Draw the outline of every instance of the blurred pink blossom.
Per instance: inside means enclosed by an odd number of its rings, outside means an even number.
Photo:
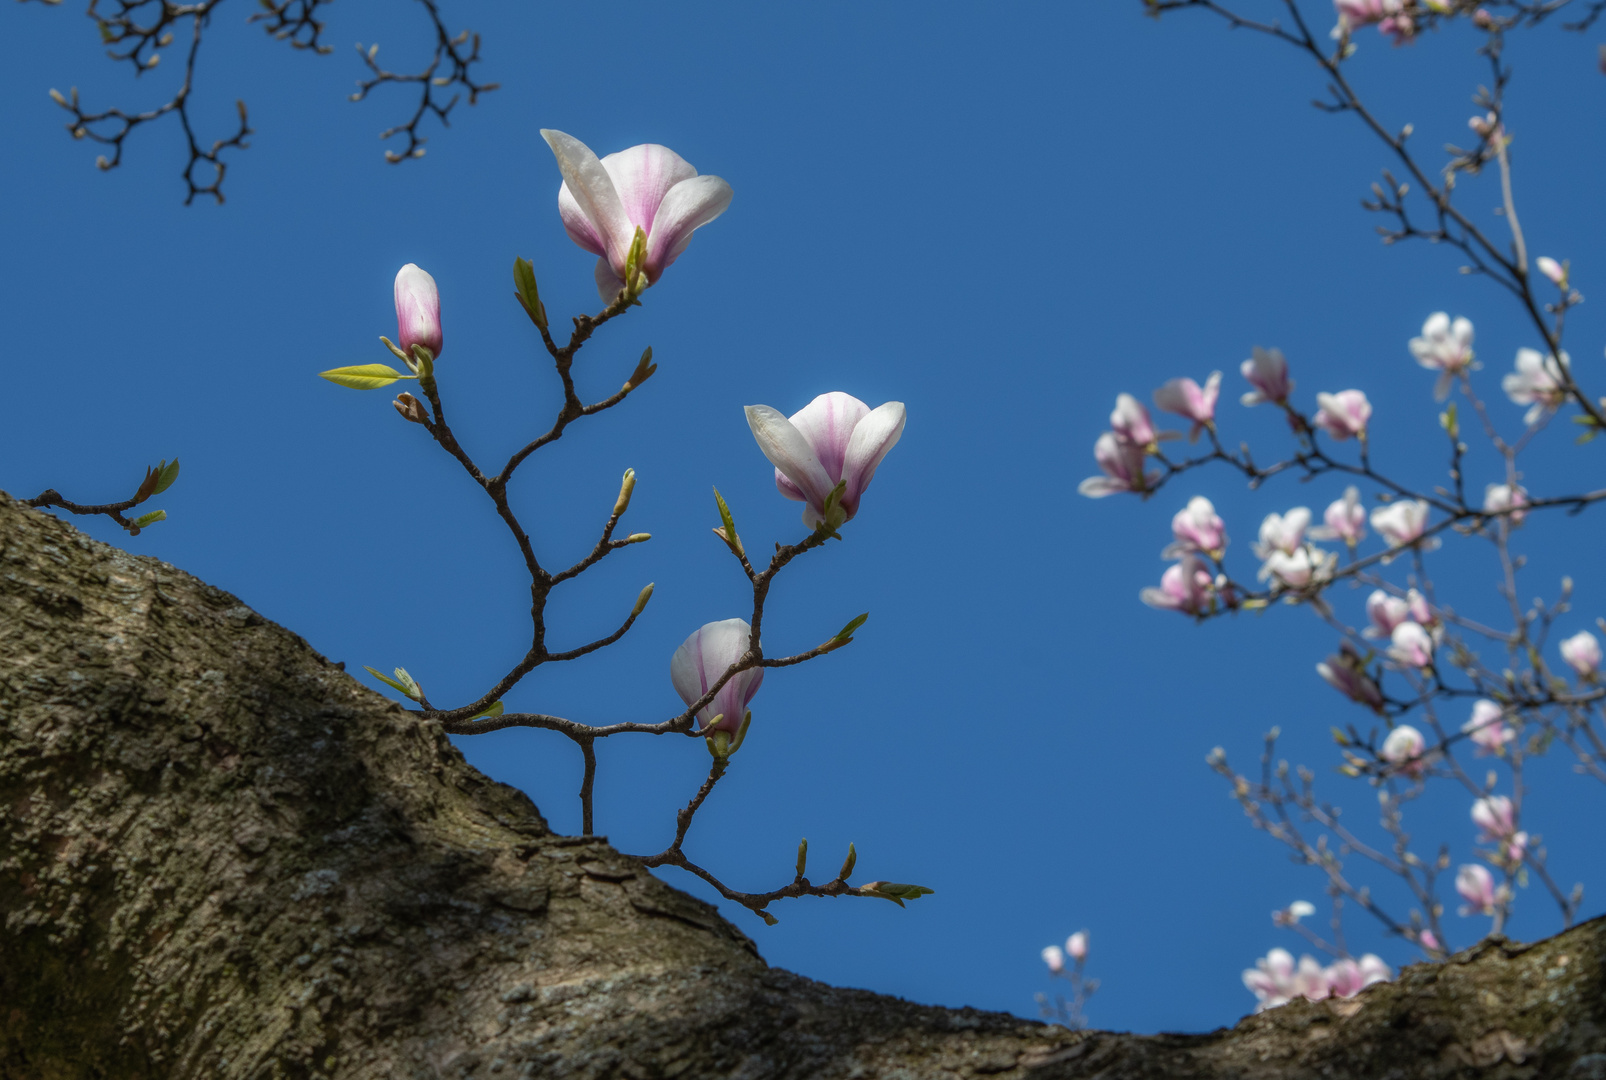
[[[1465,864],[1459,868],[1455,882],[1456,891],[1468,903],[1460,909],[1460,915],[1493,915],[1496,911],[1497,899],[1493,876],[1482,864]]]
[[[1324,525],[1310,531],[1311,537],[1319,539],[1340,539],[1353,550],[1366,533],[1365,525],[1367,517],[1366,509],[1361,505],[1359,489],[1353,485],[1347,487],[1343,497],[1329,504],[1323,515]]]
[[[1294,382],[1289,378],[1286,360],[1280,350],[1275,348],[1267,350],[1257,346],[1252,349],[1252,357],[1240,365],[1240,373],[1255,389],[1242,395],[1241,403],[1247,406],[1268,402],[1279,404],[1285,403],[1294,386]]]
[[[1111,428],[1117,436],[1146,449],[1157,444],[1157,434],[1146,408],[1133,395],[1122,393],[1117,396],[1116,406],[1110,417]]]
[[[1392,547],[1402,547],[1419,541],[1426,527],[1429,514],[1429,504],[1424,500],[1398,500],[1385,506],[1372,509],[1369,520],[1372,528]],[[1439,545],[1436,537],[1426,544],[1425,550],[1432,550]]]
[[[1337,440],[1343,441],[1355,437],[1365,440],[1367,425],[1373,408],[1361,390],[1345,390],[1335,394],[1318,393],[1317,398],[1319,410],[1314,419],[1315,425]]]
[[[1427,763],[1423,756],[1426,740],[1417,728],[1402,723],[1393,729],[1386,738],[1381,749],[1383,759],[1396,767],[1403,773],[1414,778],[1421,777]]]
[[[1392,596],[1382,589],[1376,589],[1369,597],[1366,603],[1367,615],[1372,625],[1363,631],[1363,635],[1370,638],[1389,638],[1396,626],[1410,619],[1409,605],[1405,599]]]
[[[1378,982],[1389,981],[1394,973],[1376,954],[1366,954],[1358,960],[1343,958],[1336,961],[1324,971],[1330,995],[1336,997],[1351,997],[1366,987]]]
[[[1436,935],[1430,930],[1424,929],[1417,932],[1417,941],[1425,948],[1432,951],[1438,951],[1441,947]]]
[[[1218,371],[1212,373],[1203,387],[1190,378],[1176,378],[1167,382],[1154,392],[1153,399],[1158,408],[1193,421],[1190,439],[1195,441],[1204,428],[1213,428],[1215,411],[1218,400],[1222,373]]]
[[[1083,496],[1098,498],[1121,492],[1146,492],[1159,480],[1158,474],[1144,471],[1146,456],[1144,448],[1123,438],[1113,431],[1102,434],[1095,444],[1094,453],[1096,462],[1105,475],[1086,478],[1080,484],[1078,490]]]
[[[1316,666],[1317,672],[1323,679],[1350,699],[1379,711],[1384,703],[1381,691],[1376,682],[1367,672],[1364,661],[1346,640],[1341,643],[1339,652],[1330,656]]]
[[[1472,714],[1461,730],[1469,735],[1472,742],[1479,747],[1478,754],[1502,754],[1504,745],[1515,739],[1515,731],[1503,718],[1503,708],[1495,702],[1487,699],[1480,699],[1474,703]]]
[[[1223,521],[1216,513],[1210,500],[1202,496],[1195,496],[1172,519],[1174,542],[1161,553],[1166,558],[1177,558],[1191,551],[1208,553],[1219,560],[1228,542]]]
[[[1587,631],[1580,632],[1560,642],[1559,649],[1564,659],[1581,678],[1592,679],[1598,673],[1602,660],[1602,647],[1593,634]]]
[[[403,352],[410,354],[413,345],[420,345],[428,349],[433,357],[438,358],[443,346],[438,289],[432,276],[414,264],[410,263],[403,266],[396,276],[394,284],[394,297],[398,326],[397,344]]]
[[[1300,589],[1330,580],[1337,564],[1337,556],[1307,544],[1290,553],[1280,550],[1273,550],[1266,558],[1258,575],[1260,580],[1271,580],[1291,588]]]
[[[1537,270],[1559,288],[1566,288],[1568,281],[1568,269],[1554,259],[1547,256],[1536,257],[1534,264]]]
[[[1559,354],[1559,362],[1555,355],[1545,356],[1531,348],[1517,349],[1514,372],[1503,377],[1502,388],[1514,404],[1531,406],[1524,417],[1524,422],[1531,427],[1549,412],[1559,409],[1567,398],[1564,371],[1570,367],[1570,359],[1565,350]]]
[[[1324,969],[1312,956],[1303,956],[1296,965],[1292,955],[1279,947],[1272,950],[1251,969],[1243,971],[1243,983],[1258,999],[1257,1012],[1282,1005],[1297,997],[1319,1000],[1332,996],[1349,997],[1375,982],[1391,980],[1393,972],[1379,957],[1369,953],[1358,960],[1343,958]]]
[[[1067,940],[1065,950],[1070,957],[1079,963],[1085,960],[1088,954],[1089,936],[1086,931],[1079,931],[1072,934]]]
[[[1511,837],[1515,831],[1515,810],[1509,797],[1495,795],[1478,799],[1474,802],[1471,812],[1472,819],[1481,831],[1480,839],[1489,842],[1501,840]]]
[[[1391,658],[1404,665],[1425,669],[1433,663],[1434,643],[1432,637],[1422,625],[1413,621],[1405,621],[1396,626],[1391,634],[1391,645],[1388,651]]]
[[[1435,387],[1435,399],[1442,401],[1447,397],[1455,376],[1476,367],[1473,349],[1474,329],[1472,323],[1464,317],[1459,317],[1452,323],[1447,313],[1437,312],[1430,316],[1423,325],[1421,336],[1411,339],[1408,347],[1421,366],[1441,373]]]
[[[1311,511],[1305,507],[1296,507],[1281,515],[1272,512],[1264,518],[1259,531],[1258,543],[1252,545],[1253,552],[1262,559],[1268,558],[1275,550],[1290,554],[1303,546],[1305,533],[1311,520]]]
[[[1051,945],[1044,948],[1041,953],[1042,958],[1052,974],[1060,974],[1065,968],[1065,954],[1058,945]]]
[[[1518,508],[1528,506],[1529,502],[1526,490],[1519,485],[1499,484],[1488,484],[1486,488],[1483,509],[1486,513],[1497,514],[1510,511],[1505,517],[1513,527],[1520,526],[1527,515],[1526,511]]]
[[[1142,602],[1152,607],[1165,610],[1173,610],[1192,615],[1202,614],[1210,609],[1213,578],[1206,564],[1195,554],[1189,553],[1178,563],[1167,569],[1158,588],[1148,587],[1139,592]]]

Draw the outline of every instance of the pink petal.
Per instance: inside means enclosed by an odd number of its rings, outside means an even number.
[[[680,182],[697,176],[697,170],[670,149],[656,144],[643,144],[605,156],[600,162],[611,179],[620,199],[626,216],[633,225],[639,226],[650,236],[653,231],[655,217],[668,192]]]
[[[856,513],[860,498],[869,485],[880,462],[901,437],[906,422],[906,409],[902,402],[888,402],[871,411],[854,429],[849,443],[842,478],[848,483],[841,501],[849,519]]]
[[[667,193],[658,209],[648,240],[646,271],[650,281],[655,281],[660,274],[679,257],[689,243],[693,231],[715,219],[726,210],[732,199],[733,191],[723,179],[713,176],[694,176],[675,185]]]
[[[564,185],[601,249],[590,248],[565,219],[566,226],[577,243],[607,257],[617,272],[622,273],[634,233],[634,224],[630,222],[613,181],[599,159],[585,144],[561,131],[542,129],[541,134],[552,150],[564,179]],[[560,216],[563,210],[562,188],[560,190]]]

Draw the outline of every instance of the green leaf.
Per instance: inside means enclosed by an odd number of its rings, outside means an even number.
[[[175,458],[169,463],[164,460],[157,468],[157,480],[152,494],[160,494],[169,488],[175,481],[180,471],[179,461]]]
[[[859,628],[868,620],[868,613],[862,613],[847,624],[832,640],[839,642],[844,642]]]
[[[889,899],[903,907],[905,900],[913,900],[925,895],[933,894],[934,890],[918,885],[887,882],[876,882],[871,885],[862,887],[860,891]]]
[[[369,666],[364,665],[365,669],[376,678],[410,698],[414,695],[407,686]]]
[[[514,274],[516,295],[527,314],[538,328],[545,330],[548,325],[546,313],[538,292],[538,287],[531,262],[519,256],[515,261]]]
[[[726,539],[734,544],[737,537],[737,533],[731,513],[726,502],[718,491],[716,486],[714,492],[722,524],[726,532]]]
[[[156,510],[140,516],[133,521],[133,525],[135,529],[142,529],[149,525],[159,521],[165,520],[167,515],[165,510]]]
[[[319,373],[321,377],[342,386],[361,390],[381,388],[389,385],[400,379],[413,377],[397,371],[387,365],[375,363],[351,366],[333,369]]]
[[[469,718],[470,721],[491,718],[502,715],[504,711],[504,706],[502,701],[498,700],[481,712]]]

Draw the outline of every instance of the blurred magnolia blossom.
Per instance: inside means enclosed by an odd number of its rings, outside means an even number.
[[[1401,724],[1393,729],[1386,738],[1381,749],[1381,757],[1406,775],[1416,778],[1421,776],[1427,764],[1423,757],[1426,740],[1419,730],[1409,725]]]
[[[1483,509],[1486,513],[1499,514],[1510,511],[1505,517],[1513,527],[1521,526],[1528,513],[1520,508],[1529,505],[1526,490],[1519,485],[1503,484],[1488,484],[1486,488]]]
[[[1122,392],[1117,398],[1116,406],[1110,417],[1111,428],[1117,436],[1147,450],[1156,447],[1158,436],[1147,410],[1134,396]]]
[[[1350,997],[1369,985],[1392,979],[1392,970],[1375,954],[1366,954],[1358,960],[1343,958],[1324,968],[1311,955],[1302,956],[1296,965],[1293,956],[1285,950],[1276,947],[1256,963],[1256,967],[1243,972],[1243,983],[1257,998],[1257,1012],[1283,1005],[1297,997],[1320,1000],[1333,996]]]
[[[1423,325],[1421,336],[1411,339],[1409,349],[1422,367],[1441,372],[1434,391],[1435,399],[1442,401],[1447,397],[1455,378],[1462,373],[1476,368],[1473,349],[1474,331],[1472,322],[1464,317],[1457,317],[1453,323],[1446,312],[1437,312],[1430,316]]]
[[[1154,392],[1153,399],[1159,409],[1190,419],[1193,423],[1189,440],[1197,440],[1202,430],[1213,427],[1222,376],[1221,371],[1214,371],[1202,387],[1191,378],[1171,379]]]
[[[1203,552],[1220,559],[1228,542],[1223,520],[1217,515],[1210,500],[1202,496],[1195,496],[1172,519],[1174,542],[1161,552],[1163,558],[1178,558],[1190,552]]]
[[[1580,677],[1592,680],[1599,671],[1602,660],[1602,647],[1593,634],[1587,631],[1580,632],[1560,642],[1559,649],[1564,659]]]
[[[1337,565],[1337,556],[1311,545],[1304,545],[1291,553],[1275,549],[1266,558],[1258,574],[1261,580],[1271,580],[1291,588],[1300,589],[1330,580]]]
[[[1372,509],[1369,519],[1371,526],[1391,547],[1402,547],[1420,542],[1425,530],[1429,514],[1429,505],[1424,499],[1398,500],[1385,506]],[[1435,550],[1439,545],[1438,538],[1423,542],[1423,550]]]
[[[1482,864],[1464,864],[1459,868],[1455,882],[1456,891],[1467,903],[1458,910],[1461,915],[1492,915],[1496,913],[1497,899],[1493,876]]]
[[[1390,657],[1404,665],[1419,668],[1430,667],[1433,661],[1434,641],[1429,632],[1420,624],[1413,621],[1406,621],[1397,625],[1390,634],[1391,645],[1388,651]]]
[[[1316,908],[1310,902],[1302,900],[1296,900],[1287,907],[1273,912],[1272,916],[1274,924],[1284,926],[1298,924],[1302,918],[1315,914]]]
[[[1191,615],[1199,615],[1211,609],[1213,577],[1204,561],[1191,552],[1164,572],[1159,588],[1147,587],[1139,592],[1142,602],[1152,607],[1164,610],[1174,610]]]
[[[1098,498],[1121,492],[1146,492],[1159,480],[1159,474],[1145,471],[1146,452],[1143,446],[1134,443],[1111,431],[1100,436],[1094,447],[1095,460],[1105,475],[1086,478],[1079,485],[1078,491],[1084,496]]]
[[[1422,929],[1416,932],[1416,940],[1426,949],[1433,951],[1438,951],[1441,947],[1437,937],[1431,930],[1426,929]]]
[[[1352,700],[1376,710],[1381,710],[1384,700],[1379,686],[1366,670],[1365,663],[1349,642],[1341,642],[1339,653],[1327,657],[1325,661],[1316,665],[1317,672],[1325,681]]]
[[[1361,505],[1359,489],[1352,485],[1346,488],[1343,497],[1331,503],[1324,512],[1322,526],[1310,530],[1310,535],[1317,539],[1341,539],[1352,551],[1365,535],[1366,509]]]
[[[1568,269],[1554,259],[1547,256],[1540,256],[1535,259],[1534,264],[1537,270],[1559,288],[1565,288],[1568,281]]]
[[[872,410],[860,400],[840,391],[819,395],[789,418],[767,405],[746,406],[745,413],[751,430],[761,450],[774,466],[777,489],[790,500],[805,502],[803,523],[816,528],[824,524],[833,529],[855,516],[861,499],[883,458],[901,438],[907,416],[904,404],[890,401]],[[828,508],[832,492],[842,484],[841,496]]]
[[[734,618],[706,624],[687,638],[671,657],[671,676],[673,685],[685,704],[689,706],[701,698],[718,679],[748,652],[752,628],[744,619]],[[764,675],[763,667],[754,667],[737,674],[727,681],[711,701],[698,711],[699,730],[705,733],[722,731],[734,736],[741,731],[749,704],[761,686]]]
[[[432,358],[438,358],[443,346],[438,289],[433,277],[415,264],[408,263],[397,273],[394,284],[394,297],[398,326],[397,344],[402,351],[410,355],[413,345],[419,345],[429,350]]]
[[[1389,638],[1397,626],[1412,618],[1410,605],[1406,599],[1393,596],[1381,589],[1376,589],[1369,597],[1366,603],[1366,611],[1371,625],[1363,631],[1363,636],[1371,638]]]
[[[1274,551],[1291,554],[1303,546],[1305,534],[1311,519],[1311,511],[1305,507],[1296,507],[1281,515],[1272,512],[1264,518],[1259,530],[1258,542],[1251,547],[1258,557],[1266,560]]]
[[[1267,350],[1257,346],[1252,349],[1252,356],[1240,365],[1240,373],[1255,389],[1242,395],[1241,404],[1251,406],[1267,402],[1284,405],[1295,384],[1288,376],[1287,363],[1281,351],[1275,348]]]
[[[1531,406],[1523,418],[1526,425],[1533,426],[1548,413],[1560,408],[1565,403],[1566,397],[1564,370],[1570,368],[1570,359],[1565,350],[1558,355],[1546,356],[1531,348],[1519,348],[1516,355],[1514,372],[1503,377],[1502,389],[1514,404]]]
[[[1065,969],[1065,954],[1059,946],[1051,945],[1044,948],[1041,953],[1042,958],[1052,974],[1060,974]]]
[[[1480,699],[1474,703],[1472,714],[1461,730],[1469,735],[1470,739],[1478,748],[1478,754],[1502,754],[1504,746],[1515,738],[1515,730],[1503,719],[1504,711],[1498,703],[1487,699]]]
[[[1504,856],[1514,862],[1520,862],[1524,857],[1528,836],[1526,832],[1517,831],[1514,805],[1507,796],[1486,796],[1475,801],[1471,810],[1471,818],[1480,831],[1480,840],[1487,843],[1498,843]]]
[[[1065,950],[1070,957],[1079,963],[1085,961],[1089,950],[1089,936],[1086,930],[1074,932],[1067,940]]]
[[[1318,393],[1317,398],[1319,410],[1314,419],[1315,425],[1325,431],[1335,439],[1342,441],[1355,436],[1365,441],[1367,425],[1373,409],[1363,391],[1351,389],[1334,394]]]
[[[543,129],[541,133],[553,152],[563,177],[558,198],[560,215],[568,235],[578,246],[600,257],[595,270],[597,289],[604,302],[612,302],[623,288],[637,228],[643,231],[646,243],[638,270],[652,286],[686,248],[694,231],[724,213],[734,194],[728,183],[716,176],[699,175],[696,169],[668,148],[654,144],[638,145],[599,159],[589,147],[562,131]]]

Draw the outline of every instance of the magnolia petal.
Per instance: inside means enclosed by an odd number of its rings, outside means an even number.
[[[745,406],[747,420],[760,449],[776,468],[795,484],[813,509],[822,509],[826,498],[836,483],[829,478],[801,432],[779,411],[765,405]]]
[[[856,512],[859,499],[870,483],[879,464],[900,438],[905,426],[906,412],[903,402],[888,402],[871,411],[854,429],[848,446],[842,479],[847,483],[841,503],[850,519]]]
[[[561,131],[542,129],[541,134],[552,150],[564,179],[564,185],[596,235],[602,242],[603,252],[618,272],[622,272],[634,234],[634,225],[630,221],[611,178],[599,159],[584,143]],[[562,204],[560,189],[560,214]]]
[[[650,281],[655,281],[662,271],[674,262],[689,243],[693,231],[720,216],[730,204],[733,193],[728,183],[716,176],[695,176],[674,185],[667,193],[658,209],[648,240],[646,271]]]
[[[818,396],[788,419],[802,434],[833,484],[844,479],[844,466],[850,441],[857,425],[869,415],[871,409],[863,401],[843,392],[831,392]]]
[[[611,304],[624,287],[624,283],[614,272],[612,267],[607,258],[599,258],[594,271],[594,275],[599,295],[605,304]]]
[[[1078,492],[1086,497],[1099,498],[1131,490],[1130,485],[1106,476],[1094,476],[1083,479],[1079,484]]]
[[[653,233],[655,219],[668,192],[679,183],[697,176],[697,170],[672,150],[657,144],[643,144],[602,157],[601,163],[611,179],[629,221],[643,229],[649,236]]]
[[[606,243],[588,218],[571,192],[566,181],[561,185],[558,199],[560,216],[569,237],[581,248],[593,254],[604,256],[606,251]]]
[[[792,501],[806,501],[806,498],[801,490],[777,468],[775,472],[776,485],[781,494]]]
[[[671,660],[671,680],[683,702],[689,705],[701,698],[720,677],[748,651],[752,628],[742,619],[735,618],[707,624],[691,635],[676,651]],[[739,727],[743,712],[762,682],[763,669],[755,668],[734,676],[698,714],[703,729],[717,715],[725,716],[717,727],[734,732]]]

